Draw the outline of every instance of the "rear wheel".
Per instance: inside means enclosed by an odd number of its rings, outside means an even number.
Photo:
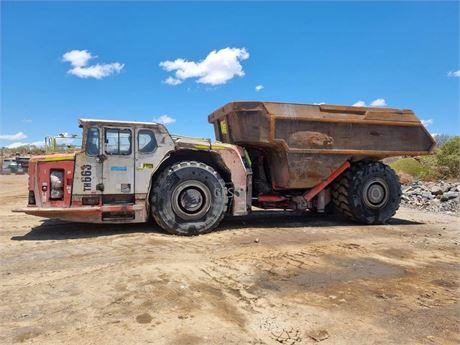
[[[228,201],[225,183],[218,173],[211,167],[203,163],[193,161],[179,162],[164,170],[154,183],[151,198],[151,208],[153,217],[160,226],[169,233],[179,235],[194,235],[203,234],[212,231],[219,223],[224,215]]]
[[[398,176],[391,168],[381,162],[371,161],[363,161],[354,164],[334,182],[331,194],[335,209],[348,218],[355,221],[367,224],[384,224],[394,215],[399,207],[401,196],[401,188]]]

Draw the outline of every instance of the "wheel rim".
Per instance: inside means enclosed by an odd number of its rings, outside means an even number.
[[[209,210],[211,203],[211,193],[208,187],[204,184],[202,182],[193,180],[194,181],[184,181],[176,186],[172,194],[172,207],[175,214],[185,220],[195,220],[204,216]]]
[[[369,208],[373,208],[375,209],[383,207],[387,203],[389,196],[389,191],[387,183],[383,179],[379,178],[375,178],[370,180],[364,185],[363,192],[363,199],[365,203]]]

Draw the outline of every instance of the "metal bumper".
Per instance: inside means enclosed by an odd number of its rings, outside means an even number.
[[[12,210],[12,212],[21,213],[47,218],[54,218],[76,222],[91,223],[132,223],[145,222],[147,219],[147,213],[144,205],[106,205],[102,206],[88,206],[64,208],[56,207],[37,207],[31,206]],[[130,217],[123,217],[124,213],[126,215],[133,215]]]

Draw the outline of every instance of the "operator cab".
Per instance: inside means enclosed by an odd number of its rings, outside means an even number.
[[[76,158],[75,181],[74,186],[73,199],[77,201],[83,200],[84,195],[100,196],[102,204],[134,204],[137,199],[145,199],[148,192],[150,178],[154,169],[164,157],[166,152],[174,149],[174,142],[166,129],[162,124],[146,122],[112,121],[81,119],[79,124],[83,129],[83,150]],[[95,203],[97,198],[89,200]]]
[[[174,147],[174,142],[165,127],[161,124],[146,122],[114,121],[80,119],[80,126],[83,130],[81,151],[71,154],[57,154],[33,157],[29,164],[29,200],[27,208],[18,211],[40,216],[53,217],[74,221],[103,222],[145,222],[148,218],[147,206],[151,178],[154,170]]]

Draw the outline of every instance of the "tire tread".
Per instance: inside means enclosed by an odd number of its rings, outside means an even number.
[[[398,177],[394,171],[388,166],[378,161],[363,160],[352,164],[350,168],[341,175],[333,184],[331,189],[332,201],[337,211],[350,220],[356,222],[373,223],[382,224],[388,219],[380,220],[378,216],[377,219],[372,222],[370,222],[362,217],[364,215],[358,214],[352,203],[353,197],[353,193],[352,186],[362,184],[366,176],[379,173],[385,175],[391,183],[397,183],[398,185],[397,191],[395,195],[390,195],[391,200],[390,201],[394,206],[391,210],[390,214],[385,218],[392,218],[399,208],[401,196],[401,190]]]
[[[219,183],[223,187],[224,209],[225,211],[228,207],[229,199],[227,195],[227,189],[224,181],[215,169],[201,162],[195,161],[181,161],[166,168],[157,178],[153,185],[150,202],[153,217],[157,224],[166,231],[171,234],[180,235],[186,235],[203,234],[211,232],[217,227],[224,216],[226,212],[221,212],[221,213],[212,226],[198,233],[192,233],[188,234],[171,229],[169,225],[164,220],[156,209],[155,205],[158,205],[158,197],[161,192],[161,186],[166,182],[169,175],[181,169],[191,167],[200,168],[205,170],[215,176]]]

